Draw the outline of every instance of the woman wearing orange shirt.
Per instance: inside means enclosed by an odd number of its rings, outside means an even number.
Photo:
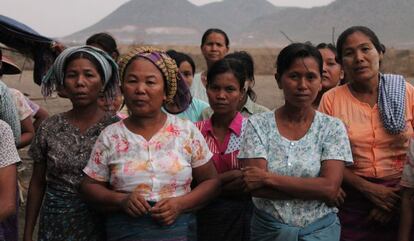
[[[342,64],[348,83],[330,90],[322,98],[319,109],[323,112],[341,119],[346,126],[351,144],[354,160],[354,166],[345,168],[343,190],[338,195],[338,201],[345,202],[341,205],[339,215],[342,226],[341,240],[396,240],[398,228],[398,215],[397,211],[400,198],[398,184],[401,178],[402,168],[406,158],[406,152],[409,138],[413,133],[414,88],[399,75],[382,74],[379,70],[385,49],[373,31],[366,27],[360,26],[355,26],[347,29],[339,37],[337,43],[338,57]]]

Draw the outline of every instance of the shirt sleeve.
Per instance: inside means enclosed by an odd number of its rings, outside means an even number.
[[[322,97],[320,103],[318,107],[318,111],[319,111],[326,114],[331,116],[333,115],[332,104],[333,101],[331,92],[326,92]]]
[[[324,127],[327,132],[323,140],[322,147],[322,151],[321,160],[340,160],[345,162],[345,165],[351,165],[353,162],[352,153],[348,136],[344,124],[338,119],[334,118],[331,122],[329,126]]]
[[[19,118],[18,117],[18,113],[11,95],[7,87],[4,83],[0,81],[0,119],[6,122],[11,127],[16,145],[20,142],[21,131]]]
[[[109,137],[105,131],[103,131],[98,138],[95,144],[91,153],[91,156],[86,166],[82,171],[91,178],[101,182],[109,182],[110,177],[110,173],[108,163],[109,165],[109,159],[111,148]]]
[[[261,125],[263,124],[256,123],[251,119],[249,119],[243,134],[241,138],[240,149],[238,156],[239,159],[256,158],[261,158],[268,159],[267,150],[267,143],[268,143],[266,135],[261,134],[266,132],[261,130],[267,125]]]
[[[30,106],[26,100],[25,96],[18,90],[14,89],[10,89],[17,109],[18,110],[18,114],[20,121],[24,120],[29,117],[33,114],[33,111]]]
[[[184,148],[189,148],[191,149],[190,154],[191,152],[191,167],[194,168],[201,166],[207,163],[211,159],[213,155],[208,146],[204,138],[199,130],[195,125],[191,124],[191,133],[192,133],[190,138],[189,143],[184,145]]]
[[[12,131],[8,124],[2,121],[0,121],[0,134],[2,139],[0,143],[0,168],[1,168],[20,162],[20,158],[17,151],[14,141],[14,139]]]
[[[409,188],[414,188],[414,138],[413,136],[410,140],[410,141],[407,152],[407,161],[404,166],[401,180],[400,185]]]

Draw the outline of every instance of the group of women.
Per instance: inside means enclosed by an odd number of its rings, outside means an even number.
[[[195,75],[195,65],[189,56],[173,51],[166,52],[152,47],[143,47],[132,50],[115,62],[119,54],[98,43],[64,49],[42,81],[42,93],[47,97],[56,89],[72,102],[72,110],[48,118],[40,125],[30,149],[34,164],[27,202],[24,241],[32,241],[37,219],[39,215],[38,240],[282,240],[410,240],[412,221],[412,189],[414,185],[414,147],[408,148],[413,131],[414,89],[402,76],[380,73],[380,66],[385,49],[371,29],[355,26],[344,31],[338,38],[337,45],[321,44],[315,47],[308,44],[294,43],[282,49],[277,58],[275,79],[284,96],[284,104],[272,112],[254,102],[254,67],[251,56],[244,52],[228,53],[230,40],[222,30],[209,28],[203,36],[201,46],[208,70]],[[128,116],[121,116],[105,108],[108,103],[112,105],[121,91],[128,111]]]

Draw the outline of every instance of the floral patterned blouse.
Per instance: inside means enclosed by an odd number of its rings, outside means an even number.
[[[116,116],[107,116],[99,122],[81,134],[78,128],[69,123],[64,113],[53,116],[47,119],[42,123],[37,131],[34,139],[28,152],[35,162],[41,162],[46,163],[46,178],[49,186],[57,190],[76,194],[80,183],[84,175],[82,170],[86,165],[89,159],[92,148],[101,131],[107,126],[119,120]]]
[[[156,202],[165,198],[181,196],[191,191],[190,185],[192,181],[192,169],[206,164],[210,159],[212,155],[203,137],[194,124],[187,120],[183,120],[173,115],[167,114],[167,119],[163,127],[148,141],[143,137],[130,131],[125,125],[123,121],[111,125],[104,130],[99,137],[95,145],[90,159],[88,165],[84,168],[84,172],[93,179],[104,182],[109,182],[113,190],[127,192],[137,191],[148,201],[152,201]]]
[[[292,141],[282,136],[279,132],[276,124],[274,112],[265,112],[249,118],[242,141],[238,158],[263,158],[267,160],[268,167],[268,171],[286,176],[292,176],[306,178],[316,177],[320,174],[321,163],[325,160],[340,160],[350,164],[352,163],[352,155],[349,141],[344,125],[340,120],[318,112],[316,112],[314,119],[307,133],[299,140]],[[252,198],[256,207],[270,214],[278,220],[288,224],[302,227],[332,212],[337,212],[336,208],[328,207],[323,201],[317,200],[303,200],[299,199],[285,200],[272,200],[261,198]]]

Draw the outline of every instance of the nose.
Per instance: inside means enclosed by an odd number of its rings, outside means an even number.
[[[328,66],[324,61],[323,66],[323,73],[327,73]]]
[[[359,50],[357,50],[355,54],[355,60],[356,62],[360,62],[363,61],[363,53]]]
[[[76,80],[76,85],[77,87],[81,87],[85,86],[86,79],[84,75],[82,73],[81,76],[80,74]]]
[[[135,86],[135,90],[134,93],[139,95],[144,94],[145,94],[145,84],[141,83],[139,83]]]
[[[226,94],[224,90],[220,90],[219,92],[218,90],[216,97],[218,99],[222,99],[220,100],[226,99]]]
[[[299,90],[303,90],[307,88],[307,81],[305,77],[302,77],[298,82],[298,88]]]

